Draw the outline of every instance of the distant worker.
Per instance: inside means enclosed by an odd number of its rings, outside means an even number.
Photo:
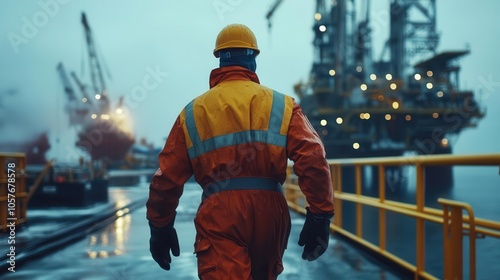
[[[215,57],[220,59],[220,67],[211,71],[210,78],[210,89],[187,104],[178,117],[159,156],[159,168],[151,180],[149,199],[147,203],[147,217],[151,229],[150,250],[153,258],[164,270],[169,270],[171,261],[170,250],[175,257],[180,255],[178,239],[174,224],[176,212],[185,182],[193,175],[203,189],[202,201],[195,218],[196,236],[194,248],[198,261],[198,274],[200,279],[275,279],[283,271],[282,258],[287,244],[291,226],[289,211],[281,187],[286,178],[287,159],[294,161],[294,172],[298,176],[300,188],[306,197],[308,204],[306,219],[298,243],[304,247],[302,258],[309,261],[315,260],[325,252],[328,246],[330,221],[334,214],[333,193],[329,168],[325,158],[325,151],[320,139],[299,106],[293,98],[261,85],[256,74],[256,56],[260,53],[254,33],[243,24],[231,24],[222,29],[218,35],[213,53]]]

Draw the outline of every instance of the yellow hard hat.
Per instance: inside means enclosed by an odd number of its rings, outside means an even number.
[[[217,37],[214,51],[213,52],[214,56],[218,58],[220,50],[231,48],[238,48],[251,49],[256,51],[256,55],[260,53],[257,45],[257,41],[255,36],[253,32],[246,26],[242,24],[230,24],[221,30]]]

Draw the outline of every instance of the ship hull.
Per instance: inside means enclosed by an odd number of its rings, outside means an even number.
[[[103,120],[94,122],[91,124],[86,126],[78,135],[78,139],[76,142],[76,146],[87,152],[91,156],[92,160],[106,159],[114,161],[117,160],[123,160],[135,141],[132,135],[122,130],[112,122]]]

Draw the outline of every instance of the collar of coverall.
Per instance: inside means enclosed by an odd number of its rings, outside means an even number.
[[[223,81],[234,80],[246,80],[261,84],[256,73],[249,70],[241,66],[226,66],[218,68],[212,70],[210,76],[210,88],[212,88]]]

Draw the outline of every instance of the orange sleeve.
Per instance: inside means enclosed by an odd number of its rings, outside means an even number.
[[[294,163],[293,169],[299,180],[299,185],[306,198],[312,213],[319,214],[334,214],[333,191],[329,166],[327,163],[325,150],[321,140],[298,104],[294,102],[294,106],[287,137],[287,152],[288,156]]]
[[[149,198],[146,204],[147,212],[147,219],[154,225],[158,227],[162,227],[168,224],[174,217],[175,210],[179,204],[179,200],[183,192],[183,188],[185,183],[193,173],[190,160],[188,154],[182,125],[179,118],[177,118],[165,143],[164,147],[159,155],[159,166],[150,183],[149,192]]]

